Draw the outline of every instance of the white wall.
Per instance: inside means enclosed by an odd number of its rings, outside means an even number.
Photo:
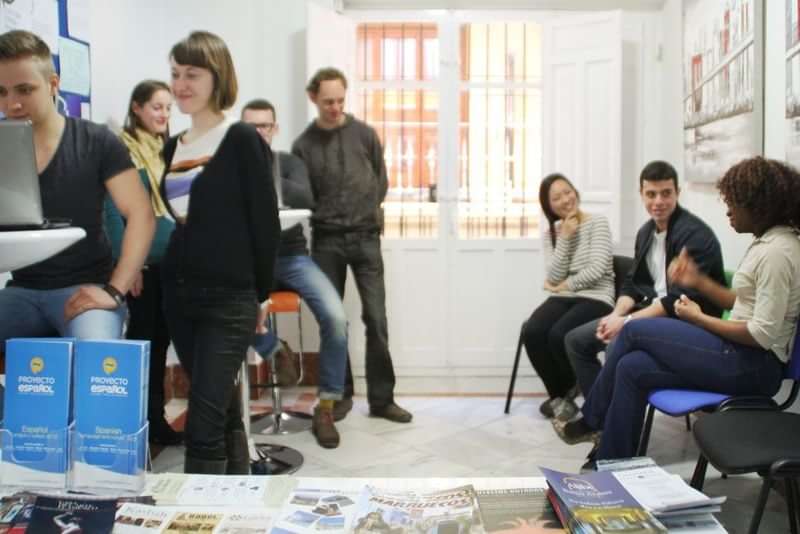
[[[663,147],[668,160],[674,163],[679,171],[683,175],[682,118],[682,71],[681,67],[682,45],[682,0],[666,0],[662,11],[663,61],[663,100],[661,105],[662,121],[664,130]],[[784,2],[780,0],[765,1],[766,36],[765,61],[765,120],[764,153],[767,158],[785,159],[784,136],[785,69],[784,58]],[[717,191],[713,184],[684,183],[680,202],[690,210],[701,216],[715,231],[721,243],[726,268],[735,270],[749,243],[752,236],[736,234],[729,225],[724,204],[719,199]]]

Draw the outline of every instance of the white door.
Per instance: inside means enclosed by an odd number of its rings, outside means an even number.
[[[440,169],[437,195],[438,229],[430,238],[383,238],[390,343],[400,392],[501,392],[506,388],[521,323],[543,298],[543,265],[539,238],[474,238],[465,228],[466,213],[478,213],[492,203],[486,195],[479,204],[465,196],[463,173],[464,146],[459,146],[459,127],[464,128],[459,95],[477,87],[460,79],[459,31],[463,19],[456,15],[439,21],[439,80],[432,90],[438,91],[439,142],[436,161]],[[543,125],[535,141],[540,142],[541,162],[537,164],[538,178],[556,169],[573,178],[589,211],[608,214],[616,237],[619,233],[619,190],[621,102],[621,38],[618,12],[583,16],[562,16],[542,24],[543,62],[540,94]],[[355,50],[357,46],[342,37],[345,30],[355,38],[355,24],[344,16],[310,3],[308,36],[337,34],[323,53],[317,44],[309,45],[308,74],[329,61],[354,73],[354,64],[341,61],[344,47]],[[350,350],[357,381],[363,377],[364,338],[356,287],[349,281],[345,302],[350,320]],[[523,362],[519,391],[542,391],[529,366]],[[348,100],[352,104],[359,85],[352,75]],[[488,93],[496,89],[490,82],[476,89]],[[479,227],[483,219],[473,217]]]

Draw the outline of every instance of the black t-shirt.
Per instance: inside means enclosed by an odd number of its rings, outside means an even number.
[[[106,194],[105,181],[116,176],[127,169],[134,168],[126,148],[108,128],[88,121],[74,118],[67,118],[60,143],[51,161],[39,177],[44,218],[70,218],[72,226],[83,228],[86,232],[86,237],[55,256],[31,266],[13,272],[9,285],[35,289],[54,289],[86,283],[108,283],[112,269],[112,259],[111,248],[103,227],[103,202]]]

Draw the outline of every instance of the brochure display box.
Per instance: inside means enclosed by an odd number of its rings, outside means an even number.
[[[129,493],[138,494],[144,489],[149,456],[148,441],[148,424],[145,424],[137,433],[111,436],[79,433],[73,426],[69,434],[70,452],[70,467],[67,485],[70,490],[98,494],[114,493],[119,494]]]
[[[17,486],[29,489],[63,489],[66,484],[68,461],[67,447],[68,443],[68,429],[53,431],[32,436],[27,433],[12,432],[3,428],[0,433],[0,486]]]

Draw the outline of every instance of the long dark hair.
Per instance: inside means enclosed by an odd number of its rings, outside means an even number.
[[[170,87],[164,82],[157,80],[144,80],[136,85],[132,93],[129,101],[127,115],[122,129],[136,139],[139,139],[135,129],[139,128],[144,129],[144,126],[139,118],[135,113],[133,109],[134,102],[140,107],[146,105],[157,91],[164,90],[171,94]],[[168,128],[164,133],[158,134],[166,140],[169,137]]]
[[[580,195],[570,180],[560,173],[553,173],[546,176],[541,183],[539,193],[539,199],[541,208],[548,222],[549,226],[550,237],[553,248],[556,246],[556,239],[555,224],[560,218],[553,210],[550,204],[549,195],[549,191],[555,181],[562,180],[568,184],[571,189],[575,192],[578,201],[580,201]]]

